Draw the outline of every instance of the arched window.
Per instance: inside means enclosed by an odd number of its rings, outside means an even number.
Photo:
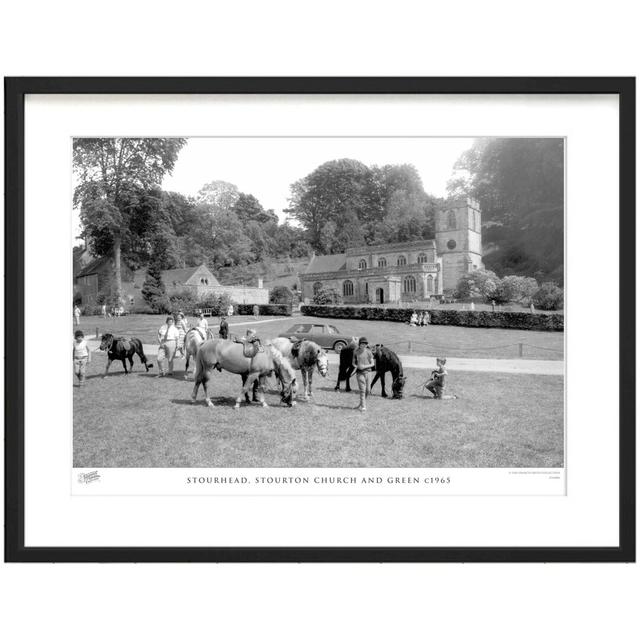
[[[313,290],[314,294],[318,293],[322,288],[322,283],[320,282],[315,282],[313,285]]]
[[[403,293],[415,293],[417,288],[416,287],[416,281],[413,276],[409,275],[404,278],[403,283]]]
[[[368,297],[369,291],[368,282],[365,282],[365,293]]]
[[[428,257],[426,253],[420,253],[418,256],[417,260],[418,264],[428,263]]]
[[[348,280],[346,280],[343,284],[343,295],[346,296],[353,296],[354,290],[354,286],[352,281]]]
[[[385,267],[387,266],[387,262],[386,258],[382,257],[380,258],[378,258],[377,265],[379,267]]]
[[[365,259],[361,259],[359,262],[358,269],[362,270],[367,268],[367,263]]]
[[[427,293],[431,294],[432,293],[434,292],[434,281],[433,276],[429,275],[427,278]]]
[[[453,211],[449,211],[448,216],[448,225],[449,229],[455,229],[456,227],[456,219],[455,212]]]
[[[407,260],[405,256],[399,256],[397,259],[397,266],[404,266],[407,264]]]

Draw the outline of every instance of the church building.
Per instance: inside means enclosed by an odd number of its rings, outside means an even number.
[[[303,300],[310,302],[318,289],[334,289],[341,294],[345,303],[379,303],[425,300],[442,296],[443,292],[455,289],[461,276],[475,269],[482,269],[481,215],[477,201],[468,199],[449,203],[435,214],[435,239],[382,245],[353,247],[342,254],[313,256],[306,270],[300,277]]]

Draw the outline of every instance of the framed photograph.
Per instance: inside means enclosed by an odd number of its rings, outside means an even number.
[[[5,78],[6,255],[5,300],[6,560],[14,562],[520,562],[635,562],[635,78],[346,78]]]

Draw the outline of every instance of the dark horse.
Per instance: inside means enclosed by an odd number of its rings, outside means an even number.
[[[403,374],[402,364],[397,354],[381,344],[376,344],[372,350],[375,361],[375,376],[371,384],[371,389],[379,378],[380,379],[382,390],[382,397],[387,397],[385,386],[385,376],[386,372],[390,372],[392,377],[392,397],[400,400],[403,396],[403,389],[407,378]]]
[[[99,349],[107,352],[108,359],[104,375],[106,376],[113,360],[121,360],[126,374],[128,374],[126,363],[127,358],[130,364],[130,368],[133,369],[133,356],[137,353],[147,372],[154,364],[148,364],[143,349],[141,341],[136,338],[115,337],[110,333],[104,333],[101,338],[101,343]]]
[[[335,388],[335,392],[340,390],[340,384],[343,380],[346,381],[345,389],[347,392],[351,392],[350,383],[350,379],[355,371],[353,364],[353,358],[354,352],[357,347],[357,342],[353,339],[352,342],[341,350],[339,356],[339,368],[338,377]]]

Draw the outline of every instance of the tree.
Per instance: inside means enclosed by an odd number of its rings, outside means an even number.
[[[528,303],[531,299],[538,289],[538,284],[535,278],[519,276],[504,276],[500,281],[493,298],[497,302],[523,302]]]
[[[142,297],[153,310],[160,313],[169,311],[170,303],[162,277],[162,271],[159,262],[155,260],[149,264],[144,282],[141,291]]]
[[[563,290],[553,282],[545,282],[534,295],[532,301],[537,308],[545,310],[555,310],[562,309],[564,304],[564,297]]]
[[[204,204],[208,206],[212,216],[222,212],[225,213],[233,209],[240,196],[240,192],[234,184],[220,180],[215,180],[204,185],[198,192],[197,199],[198,204]]]
[[[543,271],[546,278],[563,278],[564,247],[564,146],[562,138],[482,138],[460,157],[454,168],[456,173],[447,186],[451,197],[471,196],[479,201],[483,214],[483,242],[492,249],[485,254],[484,265],[502,275],[532,275],[537,271]]]
[[[462,299],[483,298],[487,300],[493,299],[500,283],[499,279],[493,271],[477,270],[465,274],[461,277],[457,285],[456,296]]]
[[[132,233],[131,214],[141,193],[160,185],[165,174],[173,170],[180,150],[186,143],[186,139],[178,138],[167,139],[157,138],[76,138],[73,144],[73,169],[78,183],[74,191],[73,205],[80,208],[80,216],[83,232],[89,240],[96,255],[111,255],[113,263],[115,295],[120,301],[122,296],[121,257],[123,241],[129,239]]]
[[[240,193],[232,209],[238,218],[243,223],[247,223],[252,221],[261,224],[273,223],[278,224],[278,217],[271,209],[266,211],[257,198],[250,194]]]

